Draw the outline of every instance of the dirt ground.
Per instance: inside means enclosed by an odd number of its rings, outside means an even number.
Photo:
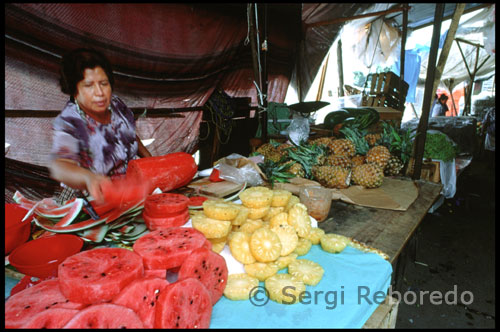
[[[494,155],[483,154],[480,158],[473,159],[471,163],[458,177],[456,194],[453,198],[444,200],[443,205],[425,217],[416,234],[416,250],[415,259],[406,265],[401,290],[398,294],[402,296],[395,328],[495,328],[495,168]]]

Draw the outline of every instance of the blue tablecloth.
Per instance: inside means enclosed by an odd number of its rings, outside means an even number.
[[[313,245],[309,253],[298,258],[308,259],[320,264],[325,270],[322,280],[315,286],[306,286],[307,297],[303,297],[303,301],[292,305],[280,304],[266,298],[263,292],[259,292],[253,301],[231,301],[223,296],[213,308],[210,328],[361,328],[378,306],[384,301],[391,281],[392,267],[390,263],[374,253],[365,253],[348,246],[341,254],[333,254],[323,251],[319,245]],[[264,288],[264,283],[260,281],[260,287]],[[285,268],[279,273],[287,273]]]

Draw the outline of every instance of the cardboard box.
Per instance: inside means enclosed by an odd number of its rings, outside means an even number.
[[[422,163],[420,179],[429,181],[437,183],[440,183],[440,161],[425,161],[425,159]],[[414,163],[414,159],[415,158],[411,157],[408,164],[406,175],[410,177],[413,175]]]

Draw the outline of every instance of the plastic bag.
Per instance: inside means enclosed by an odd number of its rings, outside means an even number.
[[[302,141],[306,141],[308,139],[310,130],[309,119],[298,115],[294,114],[291,122],[287,129],[288,136],[291,141],[299,146]]]
[[[218,161],[214,168],[218,169],[220,173],[220,178],[229,181],[242,184],[246,182],[248,186],[256,186],[264,183],[262,176],[263,174],[257,164],[259,162],[263,162],[263,156],[257,156],[250,159],[238,154],[234,153]]]
[[[440,161],[440,175],[443,186],[441,194],[447,199],[454,197],[456,190],[456,174],[455,159],[451,160],[453,161],[448,162]]]

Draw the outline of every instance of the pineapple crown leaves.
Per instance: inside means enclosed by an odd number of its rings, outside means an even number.
[[[294,144],[294,147],[287,148],[284,150],[288,150],[288,158],[301,164],[304,169],[305,175],[306,178],[311,179],[312,177],[312,166],[315,166],[317,163],[320,156],[326,155],[327,148],[325,146],[321,145],[314,144],[310,145],[304,141],[299,145]]]
[[[292,164],[285,163],[275,162],[271,160],[266,160],[262,163],[259,163],[258,165],[266,176],[270,183],[273,188],[275,182],[279,182],[283,183],[285,182],[289,182],[289,178],[295,177],[295,175],[287,172],[290,168]]]
[[[369,148],[368,142],[364,139],[365,133],[366,135],[365,131],[355,130],[351,128],[347,127],[345,127],[340,130],[340,132],[344,134],[345,137],[353,142],[356,148],[356,154],[364,155],[368,152]]]

